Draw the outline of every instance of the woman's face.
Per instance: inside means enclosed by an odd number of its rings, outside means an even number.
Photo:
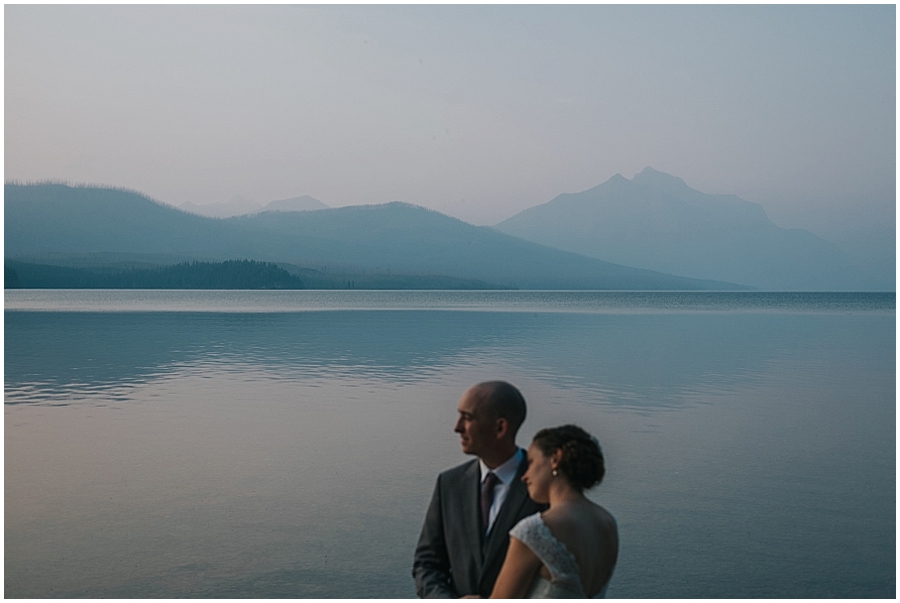
[[[527,487],[529,496],[535,501],[539,503],[545,503],[549,502],[549,489],[550,483],[553,478],[552,473],[552,462],[550,457],[544,455],[540,448],[533,443],[527,451],[528,467],[522,478]]]

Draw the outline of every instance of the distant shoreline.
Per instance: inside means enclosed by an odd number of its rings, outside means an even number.
[[[5,261],[5,289],[101,289],[118,290],[141,289],[186,290],[295,290],[303,289],[348,290],[513,290],[513,288],[479,281],[432,275],[414,275],[370,273],[347,270],[318,270],[277,263],[258,262],[251,260],[231,260],[223,262],[185,262],[147,267],[136,263],[125,268],[121,263],[104,263],[89,267],[64,266],[65,258],[55,264],[23,261],[11,259]]]

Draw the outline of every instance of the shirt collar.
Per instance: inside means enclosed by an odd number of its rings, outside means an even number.
[[[481,473],[482,484],[488,472],[492,472],[496,474],[500,481],[505,485],[510,483],[514,478],[518,469],[519,465],[524,457],[523,450],[519,448],[510,458],[496,468],[492,469],[488,468],[486,464],[479,458],[479,462]]]

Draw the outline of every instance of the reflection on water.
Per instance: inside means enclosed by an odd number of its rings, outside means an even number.
[[[340,379],[347,373],[371,379],[385,379],[399,385],[427,380],[451,364],[477,366],[492,356],[515,360],[533,374],[562,388],[585,387],[593,403],[631,407],[679,405],[694,397],[698,387],[726,389],[750,385],[761,378],[767,363],[778,363],[788,355],[835,355],[845,362],[872,364],[883,350],[865,345],[870,334],[820,332],[821,318],[804,315],[668,315],[632,316],[406,311],[391,312],[343,311],[328,313],[231,314],[121,313],[7,313],[6,403],[106,403],[127,395],[122,387],[177,374],[211,375],[211,371],[274,371],[279,380]],[[842,350],[843,341],[836,338],[852,337],[860,348],[851,356]]]
[[[557,311],[553,305],[524,311],[513,295],[501,311],[400,309],[416,300],[395,301],[391,310],[202,312],[166,311],[135,311],[139,296],[125,302],[125,312],[10,311],[9,294],[5,319],[5,593],[12,597],[412,597],[411,555],[437,471],[464,460],[452,431],[457,398],[468,385],[487,378],[507,378],[521,387],[530,405],[521,443],[542,426],[577,421],[599,436],[608,459],[609,476],[593,495],[618,517],[622,538],[621,562],[609,590],[611,597],[892,597],[895,586],[895,395],[893,298],[821,301],[776,299],[762,312],[759,299],[726,312],[720,299],[703,311],[696,298],[635,311]],[[387,303],[357,295],[363,306]]]

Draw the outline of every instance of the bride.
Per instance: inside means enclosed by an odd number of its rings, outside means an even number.
[[[597,441],[581,428],[572,424],[538,431],[527,453],[529,465],[522,479],[527,486],[530,497],[540,503],[549,503],[548,510],[524,518],[510,532],[511,538],[506,558],[490,598],[580,598],[604,596],[617,559],[618,541],[616,522],[610,513],[587,499],[582,491],[600,483],[604,474],[603,457]]]

